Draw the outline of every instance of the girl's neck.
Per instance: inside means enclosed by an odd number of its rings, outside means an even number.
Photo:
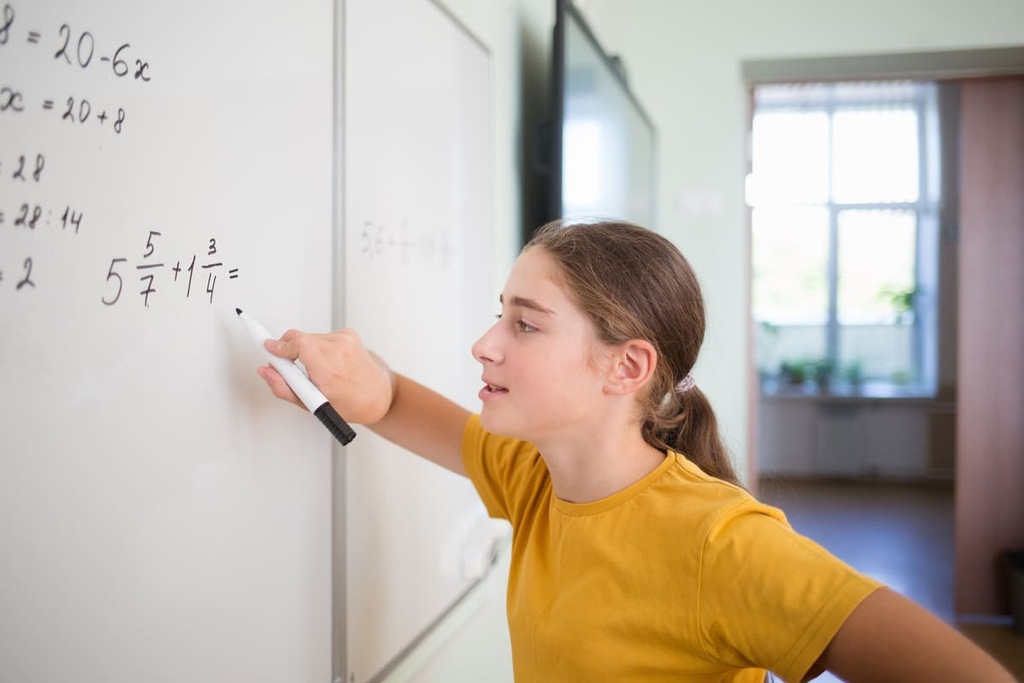
[[[667,454],[647,444],[638,434],[636,439],[628,438],[619,443],[608,443],[597,444],[592,441],[586,445],[575,445],[571,448],[552,446],[540,450],[549,470],[555,495],[566,502],[577,503],[593,502],[617,493],[653,472],[663,461]]]

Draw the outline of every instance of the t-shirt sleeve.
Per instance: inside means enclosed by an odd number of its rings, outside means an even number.
[[[462,440],[462,458],[467,475],[474,485],[491,517],[509,520],[515,527],[522,518],[525,509],[542,491],[548,481],[546,466],[535,447],[528,442],[489,433],[482,426],[478,415],[473,414],[467,421]]]
[[[734,662],[738,666],[758,666],[767,668],[788,681],[799,681],[817,660],[853,610],[881,584],[855,570],[809,539],[795,532],[777,510],[757,504],[740,505],[713,524],[707,535],[702,558],[699,603],[701,630],[709,651],[722,661]]]

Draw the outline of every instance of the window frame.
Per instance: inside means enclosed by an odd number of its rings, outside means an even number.
[[[937,389],[937,366],[934,356],[935,340],[929,340],[926,327],[932,328],[932,336],[938,333],[934,320],[937,314],[935,310],[923,310],[928,306],[936,308],[935,296],[926,294],[937,290],[934,274],[940,256],[936,248],[941,202],[938,178],[941,166],[938,126],[939,108],[935,81],[893,80],[855,80],[853,84],[911,84],[915,87],[902,96],[857,100],[836,94],[836,89],[850,84],[845,82],[752,84],[751,89],[751,169],[754,165],[753,122],[759,114],[774,112],[821,112],[827,116],[827,166],[828,170],[827,195],[825,202],[790,202],[761,205],[782,208],[805,206],[821,208],[828,214],[828,251],[826,263],[827,308],[825,312],[825,357],[835,362],[840,358],[841,326],[839,315],[839,217],[845,211],[906,211],[914,214],[914,246],[912,316],[910,370],[913,380],[905,386],[897,386],[894,382],[872,381],[873,392],[880,395],[909,394],[916,396],[935,396]],[[915,113],[917,129],[917,197],[916,201],[841,202],[834,198],[835,153],[834,118],[837,112],[870,109],[879,107],[909,109]],[[819,102],[780,101],[758,103],[758,90],[763,88],[796,87],[801,85],[819,86],[828,90],[828,96]],[[751,202],[748,194],[747,206],[752,215],[760,206]],[[762,381],[762,392],[770,388]]]

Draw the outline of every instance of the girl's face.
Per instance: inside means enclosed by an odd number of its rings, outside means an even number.
[[[594,409],[602,393],[602,368],[608,362],[602,355],[591,323],[556,282],[560,267],[544,249],[533,247],[521,254],[512,269],[502,294],[500,319],[472,346],[473,355],[482,365],[484,386],[478,394],[482,401],[481,422],[488,431],[539,443],[554,438],[572,438],[573,434],[584,434],[598,414]]]

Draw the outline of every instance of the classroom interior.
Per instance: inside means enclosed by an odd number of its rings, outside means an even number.
[[[975,87],[1024,73],[1024,24],[1019,11],[994,1],[973,5],[950,0],[928,7],[877,2],[824,6],[808,2],[710,4],[581,0],[575,4],[606,51],[621,59],[631,89],[656,124],[658,137],[656,228],[673,238],[696,267],[705,289],[711,323],[696,375],[715,406],[746,481],[766,501],[783,507],[796,527],[863,570],[883,578],[959,628],[1020,677],[1024,676],[1024,640],[1013,628],[1001,550],[1024,542],[1024,433],[1014,425],[1024,409],[1024,394],[1004,378],[1022,379],[1022,265],[986,252],[985,243],[1021,246],[1024,215],[1019,196],[1021,135],[1020,98],[969,101],[965,137],[951,143],[963,156],[946,189],[951,220],[977,232],[943,243],[935,370],[930,391],[900,398],[887,389],[851,398],[842,391],[766,392],[756,367],[757,330],[752,322],[750,216],[744,179],[749,170],[749,132],[756,84],[778,83],[913,80],[965,86],[968,98],[984,95]],[[488,10],[468,3],[444,2],[461,20],[495,38],[492,55],[499,88],[496,128],[508,131],[497,177],[508,189],[497,210],[510,235],[535,225],[544,208],[529,163],[530,126],[545,116],[549,102],[538,84],[548,78],[553,3],[521,1]],[[505,665],[503,650],[481,639],[484,628],[457,629],[453,647],[436,649],[415,680],[457,680],[474,666],[454,653],[473,650]],[[890,461],[855,464],[865,448]],[[995,150],[1007,142],[1018,150],[993,163]],[[995,340],[980,329],[1005,331],[1014,341]],[[821,467],[822,452],[846,465]],[[1000,125],[1000,143],[984,135]],[[490,615],[500,633],[500,609]],[[987,215],[980,205],[1002,205]]]
[[[528,232],[552,216],[551,153],[556,15],[564,0],[302,0],[272,8],[238,0],[155,3],[10,0],[0,12],[0,60],[10,72],[0,102],[0,194],[19,193],[0,213],[0,640],[0,680],[97,682],[274,680],[346,683],[513,681],[505,608],[510,542],[507,527],[492,525],[469,482],[395,448],[365,429],[343,450],[309,414],[280,405],[253,370],[266,360],[238,326],[237,304],[275,331],[357,326],[375,350],[473,409],[480,372],[467,347],[492,317],[497,296]],[[1024,5],[1004,0],[907,2],[577,0],[573,4],[656,131],[649,224],[677,244],[698,273],[707,305],[707,334],[694,376],[712,404],[739,474],[752,493],[783,509],[795,527],[855,566],[905,592],[979,643],[1024,681],[1024,629],[1013,619],[1014,576],[1003,561],[1005,550],[1024,547]],[[789,356],[762,343],[781,326],[761,317],[756,242],[762,207],[753,167],[759,90],[773,85],[919,82],[948,118],[937,179],[943,201],[926,209],[933,249],[926,289],[897,291],[899,330],[917,360],[855,389],[846,364],[831,382],[782,383]],[[833,353],[843,331],[831,306],[817,355]],[[898,246],[882,238],[860,261],[893,256]],[[834,265],[820,290],[836,298]]]

